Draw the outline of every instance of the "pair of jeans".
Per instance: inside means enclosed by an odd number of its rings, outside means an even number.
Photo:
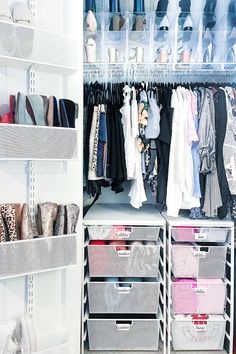
[[[216,22],[215,10],[216,8],[217,0],[206,0],[206,3],[204,9],[204,13],[203,22],[205,30],[207,28],[211,29],[215,26]]]

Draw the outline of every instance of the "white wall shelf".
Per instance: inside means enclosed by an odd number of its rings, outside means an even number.
[[[78,156],[78,130],[71,128],[44,127],[38,126],[30,126],[14,124],[0,124],[0,160],[76,160]]]
[[[4,279],[11,278],[28,274],[38,273],[74,266],[77,264],[77,235],[65,235],[63,236],[59,236],[45,237],[28,240],[0,243],[0,279]]]
[[[0,21],[0,29],[1,33],[0,42],[0,65],[14,67],[21,69],[28,69],[33,67],[36,70],[67,75],[72,75],[78,71],[78,46],[76,37],[58,32],[47,31],[34,27],[26,26]]]

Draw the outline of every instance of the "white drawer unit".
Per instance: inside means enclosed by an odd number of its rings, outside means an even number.
[[[195,353],[216,351],[216,353],[233,354],[233,338],[234,334],[233,325],[234,281],[234,224],[229,220],[210,219],[202,220],[192,220],[183,215],[175,218],[163,214],[167,222],[167,277],[168,281],[167,312],[167,342],[168,354],[181,352]]]
[[[160,245],[136,245],[126,246],[126,249],[120,250],[118,246],[112,245],[88,245],[88,251],[89,271],[91,277],[157,277],[159,271]]]
[[[90,350],[134,350],[143,351],[158,350],[159,344],[159,340],[160,320],[156,319],[152,320],[130,320],[96,319],[89,319],[87,322],[88,328],[89,346]]]
[[[223,350],[224,339],[225,337],[226,321],[223,315],[176,315],[173,320],[171,329],[172,331],[172,342],[174,350],[187,350],[191,351],[212,350]]]
[[[88,292],[89,310],[91,314],[98,313],[122,313],[127,314],[131,313],[150,314],[155,314],[158,310],[160,287],[160,282],[154,279],[154,281],[126,283],[122,282],[118,283],[112,282],[94,282],[92,281],[88,283]]]
[[[165,248],[166,243],[165,234],[165,221],[153,206],[145,205],[142,211],[136,210],[128,205],[112,206],[96,204],[87,214],[85,219],[84,276],[84,346],[89,350],[100,351],[100,353],[115,351],[132,351],[166,353],[166,281],[165,272],[166,263],[165,259],[166,255]]]
[[[160,229],[160,227],[142,226],[137,226],[119,225],[115,226],[105,225],[92,225],[88,227],[89,238],[92,240],[129,240],[133,241],[140,240],[153,241],[158,240]]]

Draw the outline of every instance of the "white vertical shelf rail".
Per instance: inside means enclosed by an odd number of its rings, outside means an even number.
[[[166,320],[167,313],[166,298],[167,294],[166,293],[167,289],[166,284],[166,255],[167,251],[166,232],[166,226],[164,226],[163,229],[163,248],[164,246],[163,253],[163,258],[164,262],[163,269],[163,295],[164,299],[163,310],[163,329],[164,333],[163,338],[163,354],[166,354],[167,346],[167,341]]]
[[[226,268],[230,267],[230,272],[229,270],[230,276],[229,282],[230,288],[230,294],[227,294],[227,301],[230,309],[228,314],[229,318],[229,328],[230,332],[229,334],[226,329],[226,335],[226,336],[229,341],[229,353],[232,354],[234,353],[233,345],[234,335],[234,284],[234,226],[233,226],[230,231],[231,233],[229,250],[230,252],[230,264],[227,260],[226,267]],[[230,297],[229,299],[228,297],[229,295]]]
[[[168,325],[167,332],[167,339],[168,337],[167,344],[167,350],[168,354],[172,353],[171,352],[171,340],[172,342],[171,333],[171,278],[172,266],[171,247],[171,235],[172,229],[170,225],[168,227],[168,268],[168,272],[167,276],[168,276],[167,282],[168,280],[167,295],[167,305],[168,309],[167,318],[167,327]]]
[[[35,222],[35,161],[29,161],[27,170],[28,184],[28,202],[30,210],[30,215],[33,222]],[[26,302],[27,312],[33,315],[34,311],[34,276],[29,274],[26,278]],[[28,94],[36,94],[36,71],[31,68],[27,71],[28,89]],[[36,17],[36,0],[29,0],[28,5],[34,17]]]

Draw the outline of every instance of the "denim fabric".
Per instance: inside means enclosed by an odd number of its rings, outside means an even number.
[[[145,7],[144,0],[134,0],[134,7],[133,12],[137,14],[143,14],[145,11]]]
[[[203,23],[205,28],[207,28],[211,29],[215,26],[216,20],[215,12],[217,1],[218,0],[206,0],[206,3],[204,8],[204,12]]]
[[[95,0],[86,0],[85,3],[85,12],[88,12],[90,10],[95,13],[96,11],[96,4]]]
[[[121,12],[120,7],[120,1],[118,0],[110,0],[109,3],[109,11],[113,13],[119,13]]]
[[[169,3],[169,0],[159,0],[158,5],[157,3],[156,13],[158,17],[163,17],[165,16],[167,12],[167,8]]]
[[[185,15],[190,14],[191,0],[180,0],[179,3],[179,5],[181,9],[181,13]]]
[[[228,16],[229,24],[231,27],[231,28],[236,27],[236,0],[231,0],[230,4],[229,2],[228,12]]]

